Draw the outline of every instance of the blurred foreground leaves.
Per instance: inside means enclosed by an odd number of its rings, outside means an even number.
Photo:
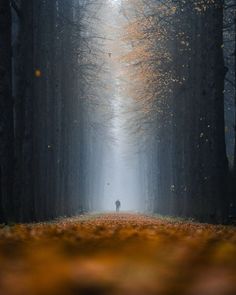
[[[166,219],[155,218],[141,215],[123,214],[107,214],[105,215],[94,215],[69,219],[63,219],[56,222],[25,225],[4,226],[0,230],[0,295],[71,295],[84,294],[95,295],[103,294],[118,295],[122,294],[137,295],[161,294],[166,295],[178,294],[199,295],[236,295],[236,232],[235,227],[227,226],[218,226]]]

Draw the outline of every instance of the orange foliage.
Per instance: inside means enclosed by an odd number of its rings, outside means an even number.
[[[173,83],[178,81],[174,77],[173,63],[170,43],[173,35],[172,28],[169,24],[171,17],[175,15],[176,7],[173,5],[154,1],[132,0],[123,2],[125,14],[129,19],[128,23],[124,29],[123,42],[130,46],[130,50],[120,59],[126,64],[126,70],[125,75],[129,77],[130,81],[128,95],[133,98],[140,111],[140,115],[136,118],[137,122],[133,122],[133,126],[143,126],[147,123],[151,126],[155,128],[155,124],[149,124],[157,120],[163,124],[169,120],[169,99],[172,95]]]
[[[206,295],[215,294],[219,295],[236,294],[236,234],[235,227],[217,226],[167,219],[163,219],[141,215],[121,214],[109,214],[105,215],[91,215],[78,218],[61,220],[57,222],[28,225],[3,226],[0,231],[0,295],[38,295],[117,294],[142,295],[157,294],[168,295],[173,294]]]
[[[127,24],[124,29],[123,41],[130,47],[129,52],[124,54],[121,59],[126,66],[126,70],[124,74],[132,81],[129,85],[129,89],[128,94],[138,106],[141,115],[134,118],[133,126],[143,126],[143,123],[151,123],[155,122],[157,124],[148,124],[156,130],[156,126],[160,125],[164,127],[169,125],[172,120],[172,114],[170,110],[174,100],[179,98],[173,95],[178,87],[186,83],[186,74],[176,70],[176,63],[178,66],[178,53],[188,53],[192,50],[190,44],[189,37],[184,30],[181,32],[180,15],[187,14],[193,12],[202,13],[213,6],[218,5],[220,0],[199,0],[161,1],[125,0],[122,3],[124,15],[128,19]],[[187,67],[187,64],[181,65],[183,69]],[[175,49],[178,45],[178,50]]]

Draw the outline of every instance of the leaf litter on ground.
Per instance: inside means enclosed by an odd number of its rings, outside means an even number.
[[[102,294],[107,295],[153,295],[236,295],[236,228],[232,226],[218,226],[168,218],[163,218],[138,214],[105,214],[86,215],[80,217],[59,219],[50,223],[24,224],[17,224],[0,228],[0,295],[75,295],[79,294],[98,295]]]

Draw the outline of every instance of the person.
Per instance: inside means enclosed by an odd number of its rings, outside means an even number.
[[[119,212],[121,204],[121,203],[118,199],[115,203],[116,207],[116,212]]]

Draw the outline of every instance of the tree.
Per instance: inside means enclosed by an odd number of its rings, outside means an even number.
[[[0,114],[1,112],[0,121],[0,221],[3,222],[7,217],[10,219],[14,217],[13,191],[14,161],[14,152],[13,145],[14,147],[13,126],[13,110],[12,87],[12,65],[11,34],[11,15],[10,0],[4,0],[0,2],[0,78]]]

